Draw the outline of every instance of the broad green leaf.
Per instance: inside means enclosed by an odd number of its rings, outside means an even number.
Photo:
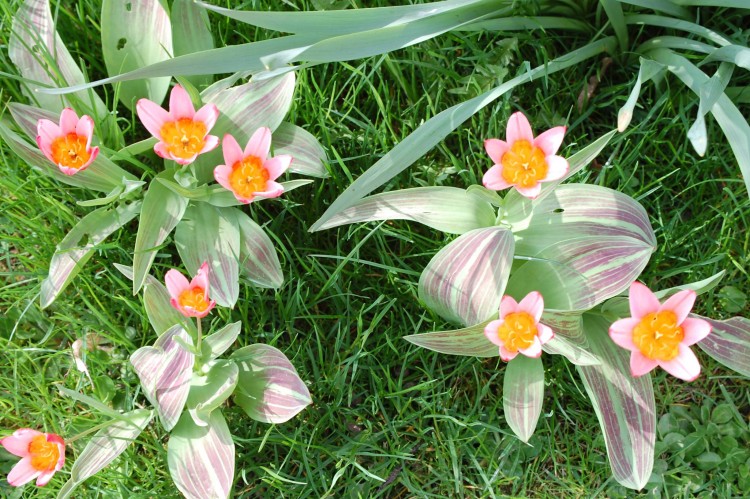
[[[587,310],[594,306],[594,291],[589,287],[587,278],[570,264],[557,258],[532,257],[514,268],[509,279],[505,292],[519,301],[530,292],[537,291],[542,294],[546,308],[564,312]]]
[[[273,150],[275,155],[291,155],[293,159],[288,171],[300,174],[323,178],[329,175],[325,167],[327,159],[325,151],[317,139],[304,129],[287,122],[281,122],[273,133]]]
[[[149,321],[157,335],[160,335],[169,329],[176,325],[180,325],[193,335],[196,333],[196,327],[194,323],[171,305],[169,293],[165,286],[150,275],[146,279],[144,285],[143,301]]]
[[[144,196],[143,205],[136,236],[133,258],[133,293],[137,294],[143,285],[159,248],[165,241],[171,232],[183,217],[188,204],[188,200],[172,191],[158,181],[162,178],[167,178],[172,175],[172,171],[165,171],[156,176],[156,181],[152,181]]]
[[[708,139],[705,121],[705,116],[723,94],[724,96],[724,91],[731,78],[734,66],[728,63],[722,63],[714,75],[707,81],[699,86],[699,107],[696,120],[688,131],[687,136],[697,153],[701,156],[705,155],[708,143]]]
[[[503,402],[504,414],[507,422],[518,438],[524,442],[528,442],[535,430],[541,413],[544,391],[544,370],[541,358],[530,358],[520,354],[510,361],[505,370],[503,385]]]
[[[171,431],[180,417],[188,397],[193,367],[195,359],[193,355],[185,350],[174,338],[180,338],[183,342],[190,343],[191,339],[185,330],[179,325],[175,325],[162,334],[152,346],[141,347],[131,355],[130,361],[141,382],[143,392],[146,397],[156,409],[163,427],[167,431]]]
[[[189,414],[185,412],[171,433],[167,451],[167,459],[171,477],[179,490],[187,499],[225,499],[229,497],[234,478],[235,462],[235,447],[229,430],[221,411],[212,411],[208,426],[197,426]]]
[[[195,424],[199,426],[208,426],[212,412],[223,404],[233,392],[238,381],[238,367],[235,362],[228,360],[219,360],[209,364],[207,372],[193,373],[189,394],[187,400],[186,407]]]
[[[633,111],[636,105],[643,84],[665,71],[664,65],[651,60],[641,57],[639,71],[633,88],[625,104],[620,109],[618,113],[618,131],[623,133],[632,120],[633,115]]]
[[[80,271],[99,245],[111,234],[134,218],[140,210],[142,204],[138,201],[121,205],[114,208],[106,207],[95,210],[84,217],[70,231],[57,246],[56,251],[50,262],[48,277],[41,283],[41,307],[45,308],[52,304],[57,297]]]
[[[616,345],[608,336],[609,322],[601,317],[585,314],[584,319],[584,330],[593,354],[602,362],[595,366],[576,366],[591,400],[603,433],[609,461],[615,480],[623,486],[638,490],[643,488],[651,476],[654,459],[656,418],[654,393],[650,373],[636,378],[631,375],[629,362],[630,352]]]
[[[611,48],[614,39],[610,37],[592,43],[533,69],[529,70],[485,93],[443,111],[427,121],[373,165],[341,194],[312,226],[310,230],[315,231],[335,215],[348,208],[407,168],[477,112],[520,84],[528,82],[539,76],[550,74],[581,62]]]
[[[204,261],[209,263],[209,296],[221,306],[233,308],[239,296],[239,277],[240,233],[237,210],[229,208],[216,208],[206,203],[199,203],[189,206],[175,233],[175,244],[184,265],[190,275],[195,275]]]
[[[745,376],[750,377],[750,320],[743,317],[734,317],[721,321],[693,315],[708,321],[712,327],[712,331],[708,336],[698,343],[699,347],[710,356],[725,366]]]
[[[328,219],[319,229],[325,229],[353,223],[380,220],[412,220],[426,225],[434,229],[453,234],[461,234],[476,229],[494,225],[496,216],[493,207],[485,200],[462,189],[451,187],[420,187],[409,189],[405,189],[378,194],[364,198],[348,208]]]
[[[553,339],[543,345],[543,350],[548,353],[565,356],[570,362],[576,365],[599,365],[599,360],[589,352],[588,344],[583,333],[583,321],[581,313],[574,313],[549,310],[545,310],[540,322],[550,327],[555,335]]]
[[[74,489],[81,483],[107,466],[123,452],[128,445],[136,439],[152,419],[154,411],[143,409],[138,409],[122,415],[124,419],[115,421],[98,431],[88,442],[85,448],[77,457],[71,469],[71,478],[66,482],[57,495],[57,499],[63,499],[69,497]]]
[[[277,289],[281,287],[284,281],[284,277],[275,247],[266,232],[246,214],[239,210],[235,210],[240,233],[239,264],[241,273],[255,285],[264,288]]]
[[[276,348],[261,344],[254,344],[242,348],[232,353],[231,358],[239,366],[239,380],[234,395],[234,402],[244,409],[248,416],[257,421],[276,424],[286,422],[312,403],[308,389],[287,357]]]
[[[489,321],[484,322],[467,328],[455,330],[424,333],[405,336],[404,339],[418,346],[438,352],[453,355],[484,357],[499,357],[499,348],[488,340],[484,334],[484,328]]]
[[[171,25],[168,12],[164,4],[159,0],[102,0],[101,35],[103,56],[109,75],[115,75],[139,69],[169,59],[173,54]],[[163,101],[169,87],[170,77],[141,79],[119,83],[117,90],[117,94],[120,101],[131,110],[135,108],[136,101],[141,98],[146,98],[159,104]]]
[[[614,30],[620,45],[621,50],[624,52],[629,50],[629,42],[628,31],[621,4],[619,0],[599,0]]]
[[[214,44],[207,12],[203,9],[193,0],[173,0],[170,14],[172,30],[172,38],[175,57],[188,54],[214,49]],[[211,84],[212,78],[207,75],[195,75],[187,78],[195,88],[202,89]]]
[[[213,361],[225,352],[236,340],[241,330],[241,322],[238,321],[227,325],[218,331],[204,338],[201,348],[201,354],[203,362],[206,363]]]
[[[497,315],[501,299],[507,283],[513,259],[514,246],[512,232],[500,226],[471,230],[464,234],[439,251],[428,264],[420,276],[418,291],[420,300],[445,319],[466,326],[471,326],[487,320]]]

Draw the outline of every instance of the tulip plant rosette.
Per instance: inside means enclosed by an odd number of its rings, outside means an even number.
[[[437,252],[419,277],[419,299],[445,320],[460,325],[460,329],[406,335],[406,341],[444,354],[484,357],[500,356],[506,363],[502,394],[506,422],[524,443],[532,436],[541,413],[544,390],[543,352],[563,356],[576,366],[600,422],[614,479],[628,488],[642,489],[653,471],[656,418],[654,392],[649,372],[658,365],[680,379],[692,380],[700,373],[698,359],[688,346],[695,344],[718,361],[741,374],[750,375],[750,321],[740,317],[718,322],[689,313],[698,294],[712,289],[723,273],[703,281],[654,293],[636,281],[655,248],[655,236],[644,208],[631,197],[604,187],[581,184],[560,184],[595,158],[617,132],[609,132],[566,159],[557,154],[566,129],[558,126],[535,137],[525,116],[515,112],[508,121],[506,140],[488,139],[484,146],[493,164],[484,175],[483,186],[472,186],[465,190],[452,187],[421,187],[371,195],[329,218],[320,228],[328,228],[358,222],[393,219],[412,220],[459,237]],[[502,199],[494,190],[511,188]]]

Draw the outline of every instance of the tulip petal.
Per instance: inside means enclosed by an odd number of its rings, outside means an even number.
[[[543,151],[546,156],[555,155],[559,149],[562,143],[566,130],[566,126],[558,126],[545,131],[534,139],[534,145]]]
[[[229,134],[223,136],[222,147],[225,163],[229,168],[233,167],[236,163],[241,162],[244,158],[244,154],[240,146],[234,137]]]
[[[270,129],[266,127],[261,127],[253,133],[244,151],[244,156],[254,156],[259,158],[264,162],[268,156],[270,149],[272,135]]]
[[[30,457],[25,457],[18,462],[11,470],[7,477],[9,484],[13,486],[21,486],[31,481],[41,474],[41,473],[32,466]]]
[[[530,199],[534,199],[540,194],[541,190],[541,183],[537,183],[535,186],[527,188],[521,187],[517,185],[514,186],[519,193],[524,196]]]
[[[169,111],[174,121],[184,118],[194,119],[195,114],[195,109],[188,93],[181,85],[175,85],[170,93],[169,106]]]
[[[199,154],[202,154],[211,151],[217,147],[219,143],[219,139],[218,136],[211,135],[207,135],[204,140],[205,140],[204,145]]]
[[[519,311],[519,305],[513,297],[509,295],[504,295],[501,300],[499,311],[499,317],[502,319],[509,314]]]
[[[180,165],[184,166],[193,163],[197,157],[197,154],[191,156],[187,158],[181,158],[171,154],[169,155],[169,159],[171,159]]]
[[[501,190],[506,189],[512,186],[512,184],[506,181],[502,176],[503,169],[502,165],[493,165],[484,175],[482,181],[484,187],[493,190]]]
[[[90,147],[94,129],[94,123],[92,118],[88,115],[84,115],[78,122],[75,128],[75,133],[80,136],[85,136],[87,139],[87,149]]]
[[[658,365],[658,361],[646,357],[639,351],[637,350],[632,352],[630,362],[631,374],[636,377],[641,376],[651,371]]]
[[[514,352],[511,352],[507,350],[504,346],[500,346],[500,356],[502,360],[507,362],[513,359],[518,355],[518,351]]]
[[[69,108],[64,108],[61,113],[60,120],[60,126],[61,134],[65,135],[76,132],[76,127],[78,123],[78,117],[76,113],[73,109]]]
[[[197,111],[193,117],[194,121],[202,122],[205,124],[207,132],[211,130],[215,124],[217,120],[220,113],[218,109],[215,104],[210,103],[204,105]]]
[[[631,318],[627,318],[616,321],[609,327],[609,334],[614,343],[621,347],[631,351],[635,351],[638,350],[632,340],[633,332],[633,328],[639,324],[640,319]]]
[[[544,303],[541,293],[534,291],[527,294],[518,305],[518,310],[526,312],[534,317],[535,323],[540,321],[544,308]]]
[[[629,300],[631,316],[636,319],[641,319],[650,313],[653,313],[658,311],[660,307],[660,303],[657,297],[651,292],[649,288],[637,281],[631,285],[629,293]]]
[[[265,167],[269,174],[269,180],[273,181],[275,180],[288,169],[292,161],[292,156],[288,155],[280,155],[273,158],[267,160],[263,163],[264,169]]]
[[[501,164],[502,157],[510,148],[509,144],[503,140],[497,139],[486,139],[484,143],[485,150],[489,156],[495,164]]]
[[[81,167],[83,168],[76,168],[68,167],[58,164],[58,167],[60,171],[66,175],[73,175],[85,168]]]
[[[50,147],[52,142],[61,135],[60,127],[52,121],[45,119],[41,119],[38,121],[37,128],[38,136],[41,142],[40,147],[43,151],[51,151]]]
[[[497,335],[498,330],[502,325],[504,321],[502,320],[493,320],[486,325],[484,329],[484,334],[489,341],[498,346],[502,347],[504,343],[500,339],[498,333]]]
[[[544,345],[555,337],[554,331],[548,326],[540,323],[541,324],[537,324],[538,333],[538,337],[541,345]]]
[[[182,293],[190,288],[190,284],[185,276],[176,269],[170,269],[165,276],[165,283],[171,298],[177,300]]]
[[[136,111],[139,118],[146,129],[155,137],[161,139],[161,130],[165,123],[174,121],[170,113],[155,103],[147,99],[143,98],[138,101],[136,105]]]
[[[214,177],[217,182],[223,187],[228,190],[232,191],[231,185],[229,181],[229,177],[233,170],[231,166],[223,165],[218,165],[214,170]]]
[[[701,370],[699,361],[690,348],[683,344],[678,344],[679,354],[673,359],[669,361],[660,361],[659,365],[669,373],[678,378],[687,381],[694,381],[699,375]]]
[[[706,320],[695,318],[687,318],[680,325],[683,329],[684,337],[682,344],[686,346],[690,346],[704,339],[712,330],[711,324]]]
[[[268,181],[266,185],[266,189],[262,192],[255,193],[259,196],[268,199],[274,198],[278,197],[282,195],[284,191],[284,186],[274,181]]]
[[[548,166],[548,171],[546,177],[541,181],[552,181],[561,179],[569,172],[569,164],[567,160],[560,156],[552,155],[545,158]]]
[[[31,429],[20,429],[15,431],[12,435],[6,437],[0,440],[0,444],[10,453],[20,457],[25,457],[29,455],[28,448],[33,438],[41,434],[41,432]]]
[[[54,475],[55,474],[55,470],[54,470],[46,472],[42,472],[37,479],[36,484],[36,486],[41,487],[46,485],[51,479]]]
[[[692,290],[684,290],[675,294],[668,299],[661,305],[660,310],[669,310],[674,312],[677,316],[677,323],[680,324],[687,318],[693,306],[697,296],[696,292]]]
[[[203,263],[194,277],[190,283],[190,287],[193,288],[197,286],[203,289],[205,294],[208,295],[209,293],[209,286],[208,265],[207,261]]]
[[[542,352],[542,348],[540,340],[536,335],[531,346],[525,349],[521,349],[520,352],[524,355],[531,358],[537,358],[541,356]]]
[[[517,112],[512,114],[508,121],[506,129],[506,140],[510,145],[519,140],[525,140],[534,145],[534,139],[532,130],[529,122],[525,115],[521,112]]]

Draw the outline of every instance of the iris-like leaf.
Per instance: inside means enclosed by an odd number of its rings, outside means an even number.
[[[133,219],[140,210],[142,204],[138,201],[127,204],[122,204],[113,209],[109,207],[100,208],[90,213],[80,220],[70,231],[57,246],[56,251],[50,262],[49,275],[41,284],[41,305],[43,309],[51,304],[80,271],[96,249],[96,246],[100,244],[115,231]]]
[[[252,419],[267,423],[282,423],[288,421],[311,403],[310,393],[294,367],[285,355],[276,348],[261,344],[254,344],[242,348],[234,352],[230,358],[239,366],[239,380],[234,395],[234,400]]]
[[[711,62],[720,61],[729,62],[745,69],[750,70],[750,48],[739,45],[728,45],[716,49],[705,58],[699,65],[703,65]]]
[[[279,289],[283,283],[284,278],[278,256],[272,241],[262,228],[243,212],[237,210],[236,214],[240,232],[240,246],[239,257],[240,271],[255,285],[264,288]]]
[[[509,362],[505,370],[503,386],[503,407],[506,420],[513,431],[523,442],[527,442],[533,434],[541,414],[544,391],[544,371],[541,358],[530,358],[523,355],[519,355]]]
[[[746,376],[750,377],[750,320],[743,317],[734,317],[721,321],[695,315],[709,322],[712,327],[712,332],[705,338],[698,343],[699,347],[718,362],[731,369]]]
[[[584,331],[592,352],[602,362],[595,366],[577,366],[586,390],[592,403],[603,432],[606,448],[614,478],[625,487],[638,490],[644,487],[653,469],[656,419],[654,394],[650,373],[636,378],[631,375],[629,366],[630,352],[616,345],[608,336],[609,322],[600,317],[586,314],[584,318]]]
[[[712,108],[719,98],[723,95],[733,73],[734,65],[729,63],[722,63],[714,75],[707,81],[701,85],[698,93],[699,99],[699,107],[695,122],[688,131],[687,135],[693,147],[700,156],[705,156],[708,143],[708,138],[705,120],[705,116]]]
[[[433,332],[405,336],[404,339],[414,344],[437,352],[455,355],[483,357],[494,357],[499,356],[499,348],[488,340],[483,331],[489,320],[480,324],[457,330]]]
[[[289,168],[290,172],[322,178],[329,176],[324,164],[327,159],[325,151],[317,139],[304,129],[287,122],[282,122],[273,133],[273,150],[275,155],[287,154],[292,156],[293,160]]]
[[[195,424],[199,426],[207,426],[210,421],[210,415],[216,409],[231,395],[238,381],[238,365],[230,360],[218,360],[211,364],[207,373],[194,373],[192,379],[186,406]]]
[[[466,326],[471,326],[487,320],[497,314],[510,271],[513,258],[513,237],[511,232],[502,227],[491,227],[474,230],[466,233],[455,240],[436,254],[421,274],[419,284],[419,297],[429,307],[445,319]]]
[[[116,75],[148,66],[169,59],[173,53],[171,25],[168,12],[163,3],[158,0],[102,0],[101,31],[103,56],[109,75]],[[139,98],[146,98],[157,103],[162,103],[169,87],[170,77],[142,79],[120,83],[117,95],[120,101],[132,110]]]
[[[141,347],[131,355],[130,360],[141,382],[144,394],[156,409],[163,427],[169,431],[175,426],[185,405],[188,396],[195,357],[183,348],[174,338],[179,338],[182,342],[190,343],[191,339],[185,330],[179,325],[175,325],[162,334],[152,346]]]
[[[191,275],[195,274],[204,261],[209,263],[209,294],[219,305],[232,308],[239,297],[239,259],[240,235],[236,210],[229,208],[216,208],[206,203],[198,203],[189,207],[176,229],[175,240],[178,252],[186,268]]]
[[[173,0],[170,15],[172,30],[172,37],[175,57],[207,50],[214,49],[214,43],[206,10],[202,9],[192,0]],[[200,89],[209,85],[213,79],[207,75],[196,75],[185,78],[194,86]]]
[[[495,225],[495,213],[490,203],[478,196],[470,193],[465,190],[452,187],[420,187],[383,193],[364,198],[352,206],[337,214],[321,225],[320,230],[358,222],[381,220],[413,220],[444,232],[455,234],[462,234],[471,230]]]
[[[139,409],[122,415],[123,419],[116,421],[97,432],[88,442],[85,448],[78,456],[73,464],[71,471],[71,478],[66,482],[57,495],[57,499],[63,499],[68,497],[78,485],[104,468],[120,455],[130,443],[136,439],[151,420],[153,416],[153,410]]]
[[[600,362],[594,355],[589,352],[587,341],[583,333],[583,321],[581,313],[575,313],[545,310],[540,322],[550,327],[555,334],[554,338],[546,343],[542,347],[545,352],[564,356],[572,363],[576,365],[596,365]]]
[[[227,325],[218,331],[204,338],[201,350],[201,354],[205,363],[213,361],[225,352],[236,340],[241,330],[241,323],[240,321]]]
[[[216,410],[212,412],[207,426],[198,426],[187,412],[184,413],[171,433],[168,444],[167,457],[171,477],[179,490],[187,499],[225,499],[229,496],[234,478],[235,462],[235,447],[229,430],[221,411]]]
[[[618,131],[623,133],[632,120],[633,115],[633,111],[636,105],[642,85],[648,81],[656,77],[666,71],[666,68],[660,63],[641,57],[639,71],[633,88],[626,102],[618,112]]]
[[[622,51],[626,51],[629,50],[629,43],[628,31],[621,4],[619,0],[600,0],[600,3],[608,17],[618,39]]]

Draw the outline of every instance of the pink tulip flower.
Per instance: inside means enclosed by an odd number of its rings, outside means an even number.
[[[543,313],[544,303],[542,295],[538,292],[531,292],[519,302],[507,295],[502,298],[499,311],[500,319],[492,321],[485,327],[484,334],[491,342],[499,346],[500,356],[506,362],[512,360],[520,353],[528,357],[537,358],[542,355],[542,345],[554,338],[554,334],[551,328],[539,322]]]
[[[215,307],[215,301],[209,299],[209,288],[208,263],[204,262],[193,279],[189,283],[185,276],[178,271],[174,269],[169,270],[165,277],[166,286],[171,297],[170,301],[171,305],[185,316],[203,318]]]
[[[84,115],[79,119],[75,111],[66,107],[61,113],[59,126],[50,120],[40,119],[37,125],[38,134],[36,140],[39,148],[48,159],[58,166],[62,173],[69,175],[73,175],[87,168],[96,158],[99,152],[99,147],[91,147],[94,128],[94,123],[91,117]]]
[[[154,151],[162,158],[174,160],[181,165],[187,165],[193,162],[198,155],[212,150],[218,146],[219,138],[208,133],[217,121],[219,114],[218,108],[213,104],[206,104],[196,112],[193,104],[187,92],[179,85],[175,85],[170,93],[169,112],[154,102],[144,98],[137,101],[136,110],[141,121],[150,133],[160,141],[154,147]]]
[[[566,175],[569,169],[568,161],[564,158],[556,155],[565,135],[566,127],[562,126],[554,127],[535,138],[528,120],[522,112],[515,112],[509,119],[506,131],[506,142],[498,139],[489,139],[484,142],[485,150],[495,164],[483,175],[483,185],[490,190],[502,190],[513,186],[522,195],[532,199],[538,196],[541,190],[541,183],[560,179]]]
[[[225,135],[222,144],[225,164],[217,166],[214,171],[214,177],[219,184],[233,193],[237,200],[246,204],[251,202],[258,196],[265,198],[274,198],[280,196],[284,190],[283,186],[275,181],[291,164],[292,156],[284,155],[268,158],[271,142],[271,129],[263,127],[255,131],[243,151],[232,135]]]
[[[696,356],[689,347],[705,338],[711,331],[710,323],[702,319],[688,317],[696,298],[696,293],[691,290],[684,290],[675,294],[661,304],[656,296],[644,285],[635,281],[631,286],[629,298],[631,317],[614,322],[609,329],[610,336],[616,344],[632,352],[630,360],[631,372],[633,376],[641,376],[660,366],[675,377],[688,381],[696,379],[700,373],[700,365]]]
[[[10,436],[0,439],[0,443],[8,452],[22,458],[11,470],[7,478],[10,485],[15,486],[21,486],[35,479],[37,486],[44,486],[49,482],[55,473],[63,468],[65,460],[65,444],[63,439],[58,435],[50,433],[44,433],[31,429],[26,428],[17,430]]]

